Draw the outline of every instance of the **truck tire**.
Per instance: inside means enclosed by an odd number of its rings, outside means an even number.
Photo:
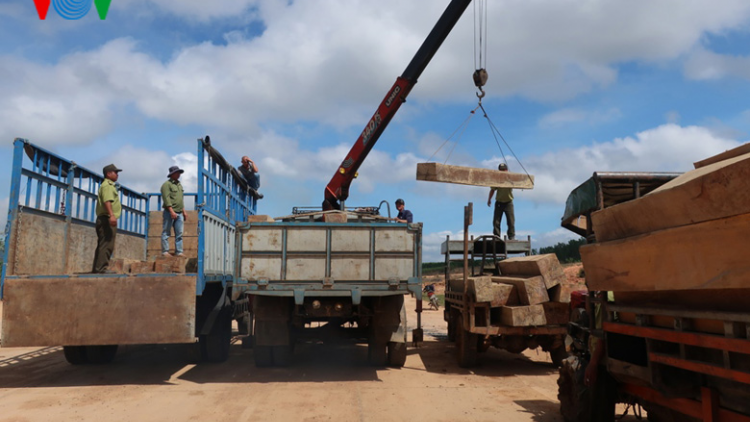
[[[388,362],[388,366],[400,368],[404,366],[407,356],[407,347],[406,343],[389,342],[387,346]]]
[[[459,316],[459,312],[451,307],[448,312],[449,312],[448,319],[447,337],[450,342],[456,342],[457,324],[458,326],[457,320]]]
[[[118,349],[118,345],[99,345],[95,346],[86,346],[85,352],[87,357],[88,363],[95,364],[106,364],[111,363],[114,359],[116,355]]]
[[[232,316],[231,307],[224,307],[219,313],[209,334],[199,336],[200,349],[201,353],[201,359],[206,362],[215,363],[225,362],[229,356],[232,334]]]
[[[371,341],[368,344],[368,360],[371,365],[379,367],[387,366],[388,361],[387,344]]]
[[[588,361],[582,360],[577,356],[570,356],[563,361],[559,371],[558,386],[558,396],[561,413],[565,422],[615,422],[615,398],[614,381],[606,371],[599,371],[596,384],[593,389],[585,385],[584,380],[585,371]]]
[[[291,345],[286,345],[284,346],[271,346],[272,350],[273,365],[279,367],[289,367],[292,357],[292,349]]]
[[[474,333],[469,332],[463,328],[463,317],[459,316],[457,320],[458,323],[456,327],[457,334],[456,337],[456,350],[457,362],[460,367],[465,368],[476,366],[478,359],[478,347],[479,337]]]
[[[568,357],[568,353],[564,345],[551,349],[550,353],[550,357],[554,366],[558,368],[562,366],[564,360]]]
[[[64,356],[67,362],[72,365],[80,365],[89,363],[86,351],[86,346],[63,346],[63,350]]]
[[[273,366],[273,355],[272,346],[260,346],[256,344],[254,347],[254,359],[256,367],[264,368]]]

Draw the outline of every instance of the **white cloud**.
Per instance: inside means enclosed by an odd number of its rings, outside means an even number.
[[[111,130],[114,115],[132,106],[147,117],[182,125],[193,124],[224,128],[240,133],[257,133],[259,122],[277,121],[282,123],[309,121],[340,128],[362,124],[414,54],[442,12],[443,2],[358,1],[265,1],[131,0],[120,6],[135,10],[146,4],[156,4],[165,11],[198,20],[231,16],[260,21],[265,32],[250,40],[233,30],[225,46],[207,42],[183,47],[165,61],[141,52],[133,39],[115,39],[94,50],[74,53],[49,66],[7,56],[0,61],[0,137],[8,139],[18,135],[57,144],[85,144]],[[555,101],[569,98],[615,82],[619,62],[666,62],[694,50],[706,33],[721,33],[740,27],[750,16],[750,3],[740,0],[727,0],[718,6],[700,1],[677,1],[646,2],[637,7],[621,2],[588,2],[584,8],[580,3],[570,0],[549,2],[503,2],[490,6],[490,38],[488,95],[516,95],[540,101]],[[472,11],[467,12],[424,73],[412,95],[414,112],[427,101],[447,101],[475,91],[469,77],[472,71]],[[702,78],[745,71],[744,62],[733,65],[721,62],[715,68],[702,66],[690,73]],[[706,51],[704,62],[720,59]]]
[[[593,110],[589,111],[576,108],[565,108],[548,114],[542,117],[539,121],[539,125],[543,127],[551,127],[580,122],[586,123],[592,125],[614,121],[623,115],[618,108],[611,108],[604,110]]]
[[[690,55],[684,66],[684,73],[689,79],[700,80],[714,80],[729,77],[736,77],[744,79],[750,79],[750,57],[746,56],[734,56],[722,54],[718,54],[704,49],[699,49]]]
[[[673,171],[682,172],[692,169],[692,163],[739,145],[738,141],[724,137],[707,128],[698,126],[681,126],[673,124],[665,124],[655,128],[636,133],[634,137],[617,138],[611,141],[589,145],[575,149],[566,149],[537,156],[524,157],[524,164],[531,174],[535,175],[535,188],[530,191],[520,191],[516,197],[530,200],[537,203],[563,203],[572,189],[590,177],[596,171]],[[492,158],[487,163],[496,163],[500,159]],[[511,164],[511,168],[518,168]]]

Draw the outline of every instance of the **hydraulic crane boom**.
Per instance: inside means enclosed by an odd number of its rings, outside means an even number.
[[[325,189],[323,206],[323,210],[341,209],[341,203],[348,198],[350,184],[357,174],[358,169],[403,102],[432,58],[471,2],[471,0],[452,0],[403,73],[388,92],[383,100]]]

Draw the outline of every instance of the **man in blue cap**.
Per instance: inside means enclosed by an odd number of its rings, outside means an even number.
[[[118,168],[113,164],[109,164],[103,168],[104,179],[99,188],[95,210],[97,218],[96,217],[95,227],[97,235],[97,243],[92,271],[94,273],[114,273],[108,269],[110,259],[113,253],[115,246],[115,240],[117,232],[117,221],[121,214],[122,207],[120,202],[118,185],[116,185],[119,174],[122,170]]]
[[[185,172],[177,166],[173,166],[169,168],[168,179],[161,187],[161,192],[163,203],[163,226],[161,242],[162,255],[169,255],[169,244],[168,240],[173,229],[175,237],[175,256],[184,256],[183,251],[183,238],[184,224],[187,220],[187,215],[184,208],[184,194],[183,187],[179,181],[180,175]]]

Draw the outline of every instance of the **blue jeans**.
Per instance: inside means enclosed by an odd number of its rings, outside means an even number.
[[[163,227],[161,239],[162,254],[169,251],[169,244],[168,240],[170,236],[172,227],[174,228],[175,240],[175,254],[183,253],[183,241],[184,219],[184,213],[177,213],[178,218],[173,220],[170,213],[166,208],[163,212]]]

